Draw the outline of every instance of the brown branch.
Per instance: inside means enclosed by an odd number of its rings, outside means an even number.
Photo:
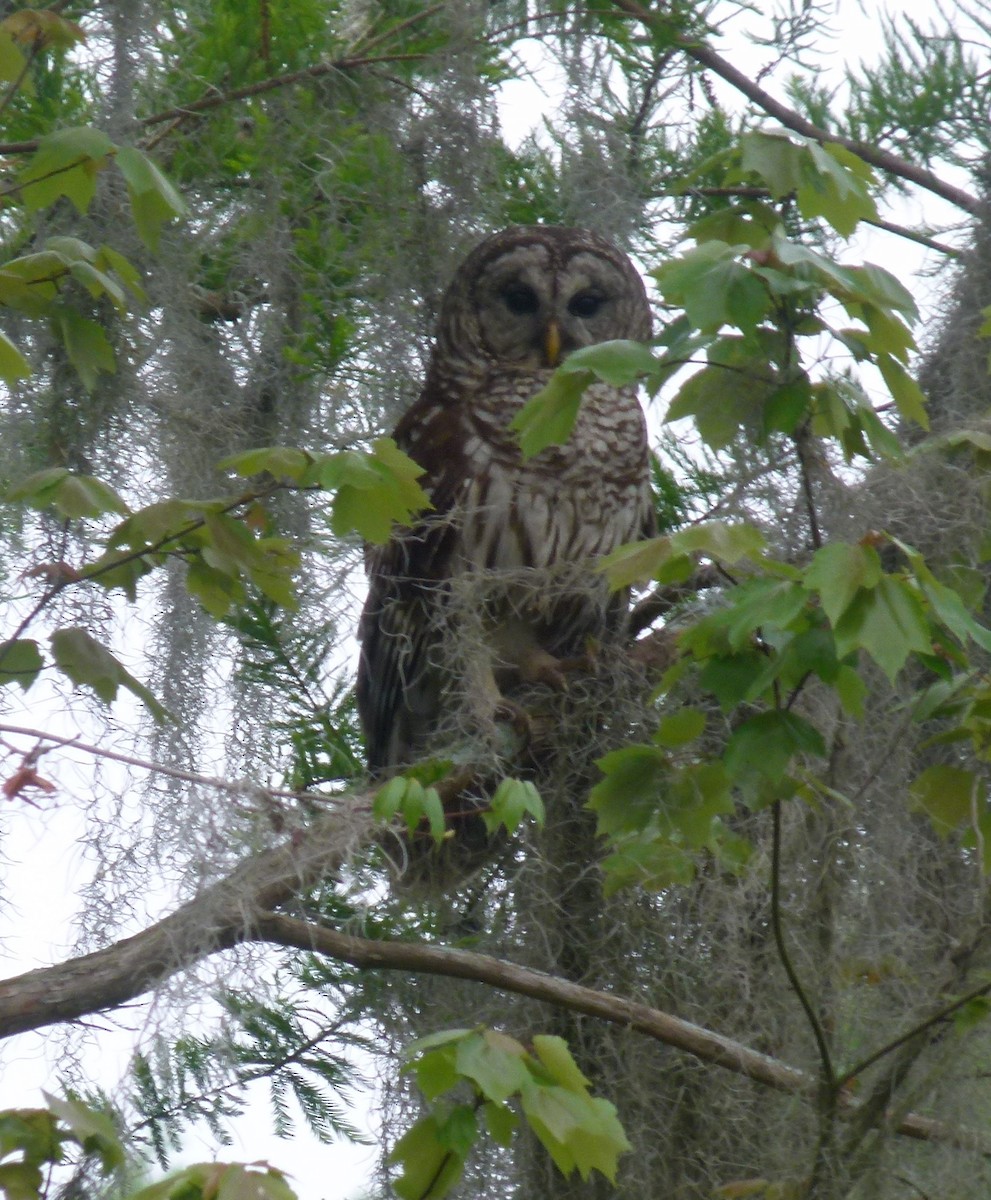
[[[812,1093],[817,1085],[811,1076],[716,1033],[649,1006],[475,952],[433,945],[364,939],[281,914],[269,913],[257,920],[258,933],[276,943],[326,955],[363,969],[403,970],[468,980],[531,998],[632,1029],[782,1092]]]
[[[629,615],[629,632],[633,638],[650,626],[654,621],[667,614],[684,600],[696,595],[701,590],[718,586],[726,580],[715,566],[704,564],[699,566],[687,581],[677,584],[659,585],[635,604]]]
[[[143,771],[218,790],[237,796],[260,795],[267,799],[303,800],[322,804],[338,799],[325,794],[264,787],[242,780],[231,780],[179,768],[147,759],[83,742],[79,738],[58,735],[33,727],[0,723],[0,732],[74,749],[84,754],[138,768]]]
[[[421,61],[428,57],[423,54],[406,54],[398,53],[378,56],[359,56],[320,63],[297,71],[266,79],[244,87],[227,91],[217,91],[185,105],[177,106],[140,119],[137,124],[147,127],[164,122],[182,118],[236,101],[260,95],[301,82],[322,77],[334,73],[343,73],[363,67],[387,63]],[[0,145],[0,153],[4,152],[4,147]]]
[[[960,249],[944,242],[939,241],[920,231],[880,218],[861,218],[864,224],[906,239],[953,258],[959,258],[961,253]],[[769,189],[757,186],[687,186],[673,192],[669,191],[657,194],[664,195],[718,197],[753,199],[769,199],[772,194]]]
[[[278,847],[250,856],[228,875],[157,923],[104,949],[0,982],[0,1038],[80,1018],[117,1007],[144,994],[157,984],[215,952],[246,941],[263,940],[256,925],[261,915],[336,872],[360,848],[370,843],[376,824],[370,814],[370,795],[349,798],[347,807],[319,816],[308,829],[296,831]]]
[[[362,968],[403,970],[471,980],[624,1026],[778,1091],[815,1098],[817,1083],[812,1076],[723,1036],[646,1005],[473,952],[443,947],[361,939],[271,911],[337,870],[374,836],[376,825],[370,814],[370,796],[350,797],[347,807],[319,817],[308,830],[296,832],[279,847],[251,856],[225,878],[144,931],[97,952],[0,981],[0,1038],[112,1009],[141,996],[157,984],[214,952],[251,940],[322,953]],[[898,1133],[920,1140],[939,1141],[991,1155],[991,1145],[979,1133],[951,1128],[936,1120],[909,1114],[897,1122]]]
[[[258,935],[277,944],[320,953],[363,969],[402,970],[469,980],[531,998],[628,1028],[778,1091],[815,1098],[819,1087],[815,1077],[712,1031],[649,1006],[474,952],[432,945],[363,939],[282,914],[271,913],[260,916],[255,925]],[[910,1113],[897,1124],[897,1132],[916,1140],[944,1142],[991,1155],[991,1142],[980,1132],[952,1128],[939,1121]],[[855,1114],[859,1105],[847,1099],[846,1110]]]
[[[635,0],[612,0],[618,9],[637,19],[649,29],[669,37],[686,55],[725,80],[765,112],[786,127],[818,142],[832,142],[842,145],[866,162],[888,173],[913,183],[945,199],[969,213],[976,213],[981,205],[979,199],[964,190],[953,186],[932,173],[886,150],[818,127],[772,96],[747,75],[734,67],[707,45],[699,40],[671,33],[668,17],[660,10],[647,8]]]
[[[166,122],[180,123],[191,116],[231,103],[260,95],[298,83],[336,73],[346,73],[360,68],[387,63],[421,61],[428,56],[421,54],[396,54],[357,56],[319,63],[297,71],[269,78],[244,87],[227,91],[215,90],[185,105],[179,105],[139,119],[136,124],[147,128]],[[38,148],[38,140],[0,143],[0,155],[11,155],[32,152]]]

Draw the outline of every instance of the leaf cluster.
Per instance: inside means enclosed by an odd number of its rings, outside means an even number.
[[[394,1188],[402,1200],[438,1200],[449,1193],[459,1181],[468,1152],[484,1131],[500,1145],[508,1146],[519,1119],[512,1100],[565,1177],[577,1170],[583,1180],[596,1170],[614,1182],[618,1155],[630,1148],[611,1103],[592,1095],[565,1042],[556,1036],[535,1035],[530,1049],[512,1037],[493,1029],[461,1029],[435,1034],[411,1045],[405,1070],[411,1072],[432,1109],[399,1140],[389,1159],[403,1168]],[[460,1091],[468,1096],[460,1102],[440,1098]]]
[[[423,472],[388,439],[379,439],[370,452],[350,451],[321,456],[290,448],[262,449],[225,460],[220,466],[248,477],[262,473],[279,479],[236,499],[204,501],[162,500],[132,512],[116,490],[96,478],[56,467],[37,472],[7,489],[7,502],[51,512],[68,521],[126,515],[103,536],[104,551],[79,568],[57,563],[33,569],[36,576],[49,578],[49,585],[36,610],[35,616],[66,588],[93,582],[108,591],[120,588],[133,602],[138,581],[170,559],[184,562],[186,589],[217,620],[246,605],[254,588],[268,603],[292,610],[296,604],[293,576],[300,556],[287,539],[271,534],[263,500],[281,487],[332,492],[330,526],[337,535],[355,530],[371,540],[385,540],[395,521],[407,521],[429,501],[415,479]],[[108,649],[80,627],[56,631],[52,636],[53,664],[76,684],[90,686],[105,703],[113,700],[122,685],[144,701],[158,720],[166,719],[166,712]],[[16,683],[27,691],[47,664],[36,639],[23,637],[30,616],[17,635],[0,643],[0,684]]]
[[[614,587],[649,577],[664,583],[687,580],[701,556],[726,571],[743,569],[743,577],[726,589],[719,606],[691,623],[678,637],[679,659],[660,683],[662,693],[684,682],[689,672],[726,714],[735,714],[734,729],[718,756],[693,753],[687,748],[705,732],[705,711],[687,706],[663,718],[651,743],[624,747],[599,761],[604,778],[593,790],[590,806],[598,815],[599,831],[610,838],[614,854],[604,863],[610,890],[633,882],[656,889],[692,880],[702,850],[726,868],[739,869],[749,850],[726,822],[741,799],[751,810],[797,796],[812,801],[819,785],[813,763],[827,752],[822,732],[794,706],[811,679],[829,688],[848,718],[864,720],[870,675],[865,655],[892,681],[912,663],[934,681],[914,716],[920,721],[958,709],[966,718],[942,740],[972,739],[984,750],[984,684],[969,671],[969,648],[991,651],[991,631],[970,612],[958,593],[939,579],[913,547],[876,532],[855,544],[832,542],[817,550],[803,569],[769,557],[763,536],[754,526],[708,522],[616,551],[602,565]],[[985,790],[973,770],[931,768],[913,786],[914,801],[947,829],[967,826],[979,798],[980,823],[987,822]],[[888,546],[903,558],[898,569],[885,569],[881,551]],[[971,799],[962,807],[965,786]]]

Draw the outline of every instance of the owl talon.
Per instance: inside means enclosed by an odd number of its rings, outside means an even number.
[[[590,672],[595,670],[597,661],[596,648],[591,646],[583,655],[557,658],[539,649],[534,651],[520,667],[520,678],[527,683],[543,684],[556,691],[563,692],[568,691],[568,675],[578,672]]]
[[[531,740],[533,730],[530,716],[522,706],[502,696],[496,705],[493,715],[495,722],[509,725],[513,733],[526,744]]]
[[[519,675],[522,681],[533,684],[543,684],[557,691],[567,691],[566,673],[568,660],[558,659],[538,647],[528,650],[525,660],[519,664]]]

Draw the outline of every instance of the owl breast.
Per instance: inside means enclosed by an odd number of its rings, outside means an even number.
[[[497,376],[487,382],[476,403],[462,410],[467,426],[464,448],[469,467],[452,516],[458,531],[457,557],[460,569],[512,570],[529,567],[543,568],[595,558],[650,532],[652,506],[649,488],[645,422],[635,392],[595,383],[586,390],[573,434],[565,444],[550,447],[528,460],[522,458],[517,435],[508,428],[513,417],[544,381]]]

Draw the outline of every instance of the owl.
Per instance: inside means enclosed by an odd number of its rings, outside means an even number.
[[[412,526],[396,529],[390,541],[367,552],[368,595],[361,619],[357,697],[370,771],[380,775],[438,751],[432,742],[454,695],[464,695],[443,656],[444,612],[456,583],[469,574],[510,581],[487,608],[480,638],[484,669],[472,682],[471,704],[492,715],[517,683],[565,687],[567,672],[591,640],[621,627],[628,598],[606,594],[594,572],[594,561],[624,543],[650,536],[654,529],[646,427],[635,389],[594,382],[585,392],[570,440],[524,461],[511,421],[569,352],[611,339],[649,339],[653,323],[642,280],[628,258],[607,240],[583,228],[512,227],[486,238],[464,259],[442,301],[435,343],[421,395],[399,422],[393,437],[420,466],[432,507]],[[520,585],[515,596],[512,581],[570,566],[571,591]]]

